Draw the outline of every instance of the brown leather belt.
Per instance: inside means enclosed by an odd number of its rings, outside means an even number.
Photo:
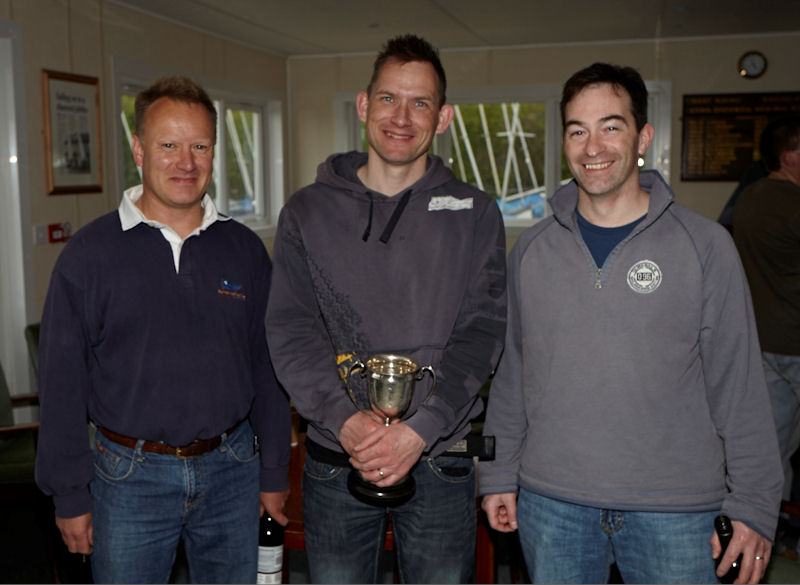
[[[222,443],[222,435],[209,439],[203,440],[197,439],[189,445],[178,447],[159,442],[144,441],[141,447],[143,451],[161,454],[175,455],[179,458],[189,458],[201,455],[216,449]],[[135,448],[140,441],[137,439],[121,435],[102,427],[98,427],[98,430],[106,437],[112,441],[128,448]],[[224,435],[229,435],[243,422],[241,421],[229,429],[225,431]]]

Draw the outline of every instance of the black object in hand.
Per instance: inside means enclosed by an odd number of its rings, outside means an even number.
[[[283,560],[284,528],[266,512],[261,517],[260,523],[258,557],[258,563],[257,584],[281,584]]]
[[[722,547],[722,552],[715,562],[716,566],[718,566],[730,542],[733,535],[733,527],[729,518],[724,515],[720,515],[715,518],[715,528]],[[719,578],[720,583],[729,584],[733,583],[738,576],[742,560],[742,555],[738,555],[740,556],[734,561],[729,570],[725,575]]]

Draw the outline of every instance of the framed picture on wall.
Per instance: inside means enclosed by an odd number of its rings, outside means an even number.
[[[102,190],[102,167],[100,139],[99,85],[97,78],[47,70],[42,70],[43,111],[47,190],[48,194],[72,194],[98,192]]]

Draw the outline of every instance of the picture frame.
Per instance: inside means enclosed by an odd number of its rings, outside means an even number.
[[[48,195],[102,192],[102,162],[99,90],[98,78],[43,69],[41,74],[43,97],[43,128],[45,152],[47,191]]]

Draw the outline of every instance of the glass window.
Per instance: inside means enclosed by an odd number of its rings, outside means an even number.
[[[228,179],[228,211],[233,217],[238,217],[255,214],[257,201],[255,194],[256,176],[260,136],[261,114],[257,110],[240,108],[228,108],[225,113],[226,131],[226,172]]]
[[[450,103],[454,105],[455,115],[448,131],[436,140],[437,153],[446,160],[457,177],[483,190],[496,199],[507,226],[527,226],[550,214],[547,199],[565,180],[560,153],[560,127],[558,105],[560,87],[553,85],[538,86],[455,89],[448,91]]]
[[[134,161],[131,143],[135,125],[134,118],[134,106],[135,96],[138,90],[130,86],[124,86],[124,92],[121,96],[120,111],[120,116],[122,127],[120,150],[122,154],[123,172],[123,180],[122,191],[141,182],[141,171]]]
[[[477,186],[497,200],[506,219],[538,219],[546,214],[546,205],[544,179],[545,163],[545,126],[546,104],[539,102],[528,103],[510,102],[499,103],[454,105],[454,120],[450,126],[451,150],[449,161],[454,174],[462,180]]]

